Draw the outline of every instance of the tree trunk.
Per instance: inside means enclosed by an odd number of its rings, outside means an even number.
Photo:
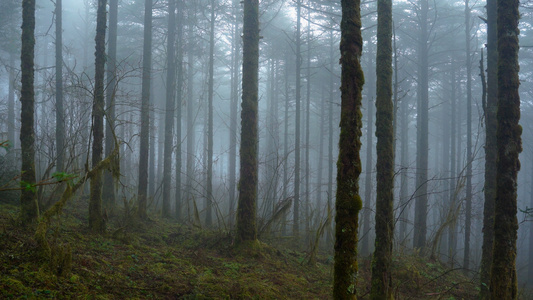
[[[256,205],[258,169],[257,153],[258,143],[257,111],[258,107],[258,75],[259,53],[259,0],[244,0],[243,45],[243,67],[241,127],[240,169],[239,192],[239,198],[237,216],[237,242],[241,242],[255,241],[257,237],[256,220]]]
[[[96,32],[95,43],[95,86],[92,117],[93,121],[93,134],[92,157],[92,167],[95,167],[102,159],[104,130],[103,126],[104,108],[104,95],[105,49],[106,17],[106,10],[107,0],[98,0]],[[102,171],[98,171],[90,180],[89,224],[91,231],[101,233],[105,231],[106,227],[106,223],[102,213]]]
[[[450,157],[450,187],[451,193],[449,203],[455,213],[458,201],[459,186],[458,184],[457,169],[458,162],[457,155],[457,142],[459,138],[457,133],[458,123],[457,125],[456,91],[457,87],[455,69],[456,68],[454,59],[452,56],[451,63],[451,77],[450,81],[451,87],[451,136],[450,146],[451,150]],[[448,239],[448,255],[451,267],[453,268],[455,260],[457,237],[457,225],[455,221],[449,226]]]
[[[327,195],[328,203],[327,201],[328,208],[333,208],[333,202],[332,204],[333,196],[333,168],[334,164],[333,155],[333,122],[334,112],[333,114],[334,106],[334,76],[333,71],[331,71],[329,78],[329,94],[328,117],[328,178]],[[330,47],[330,59],[329,64],[330,70],[334,69],[334,38],[333,31],[330,31],[329,35]],[[327,230],[326,241],[327,246],[332,244],[332,226],[328,226]]]
[[[168,4],[168,12],[169,16],[168,25],[167,54],[166,94],[165,117],[164,149],[163,178],[163,186],[162,213],[163,217],[171,217],[170,199],[171,181],[172,161],[173,135],[175,104],[176,80],[176,54],[175,47],[176,25],[176,0],[170,0]]]
[[[26,226],[36,222],[39,216],[39,210],[36,196],[35,189],[32,185],[36,183],[35,174],[35,144],[34,117],[35,96],[34,93],[34,60],[35,38],[34,34],[35,30],[35,0],[23,0],[22,3],[21,68],[21,130],[20,134],[22,161],[21,174],[21,186],[25,187],[21,193],[21,204],[20,217],[23,225]]]
[[[427,20],[428,16],[428,0],[419,0],[420,8],[419,14],[420,24],[418,40],[418,69],[417,76],[418,80],[417,87],[417,140],[416,179],[414,235],[413,248],[425,249],[426,244],[427,220],[428,193],[427,195],[428,165],[428,153],[429,149],[428,140],[428,50],[428,24]]]
[[[296,43],[296,70],[295,111],[296,109],[295,116],[296,117],[295,124],[295,160],[294,195],[293,227],[293,234],[297,239],[299,238],[300,212],[299,214],[300,206],[300,134],[300,128],[301,104],[300,106],[301,98],[301,26],[301,0],[297,0],[297,20]]]
[[[65,136],[64,119],[63,96],[63,80],[62,69],[63,65],[62,44],[62,0],[56,0],[55,15],[55,69],[56,73],[55,76],[56,98],[55,109],[56,107],[56,149],[57,153],[56,168],[56,172],[64,172],[64,162],[65,152],[64,145]]]
[[[10,143],[12,149],[16,149],[15,136],[15,54],[11,51],[9,60],[10,64],[9,72],[8,105],[8,116],[7,114],[8,122],[7,126],[8,128],[8,139]]]
[[[376,130],[377,144],[376,148],[377,156],[376,170],[377,183],[375,229],[376,234],[372,268],[372,282],[370,299],[392,299],[392,280],[391,276],[392,270],[392,257],[394,226],[393,204],[394,146],[393,125],[392,76],[392,0],[378,0],[377,54],[376,59]]]
[[[464,255],[463,267],[465,271],[468,271],[470,258],[470,242],[472,203],[472,165],[473,161],[472,152],[472,114],[471,75],[472,71],[470,51],[470,41],[471,37],[470,30],[470,15],[471,13],[468,0],[465,0],[465,27],[466,49],[466,66],[467,76],[466,80],[467,106],[467,160],[466,183],[465,220],[465,232]]]
[[[107,68],[106,108],[106,123],[107,123],[105,135],[105,155],[108,156],[112,153],[113,148],[117,146],[114,142],[113,133],[115,129],[115,98],[117,81],[116,76],[116,71],[117,57],[116,53],[117,49],[117,37],[118,15],[118,0],[109,0],[109,28],[108,45]],[[115,206],[115,185],[113,176],[110,171],[105,171],[104,174],[103,197],[104,205],[111,208]]]
[[[311,203],[310,202],[309,179],[311,170],[310,169],[309,154],[310,156],[310,113],[311,99],[310,95],[311,91],[311,46],[310,48],[311,40],[311,24],[310,19],[311,21],[310,9],[308,9],[307,36],[307,66],[306,64],[307,71],[306,78],[307,82],[306,95],[306,111],[305,124],[306,128],[305,137],[305,172],[304,176],[305,184],[305,219],[306,241],[310,234],[310,207]]]
[[[194,30],[194,21],[196,10],[196,6],[189,10],[188,47],[187,59],[188,71],[187,94],[187,144],[186,189],[187,213],[187,217],[189,218],[191,214],[191,203],[193,200],[193,185],[195,174],[195,145],[196,141],[195,134],[195,105],[193,93],[194,77],[194,36],[193,38]]]
[[[498,75],[497,23],[497,0],[487,0],[487,95],[485,113],[485,134],[486,138],[485,145],[485,171],[484,194],[485,199],[484,203],[483,222],[483,239],[480,278],[480,299],[485,300],[490,299],[490,273],[493,256],[494,230],[494,204],[496,195],[497,147],[496,134],[497,130],[498,88]]]
[[[143,60],[142,82],[141,93],[141,118],[140,141],[139,168],[138,199],[138,208],[137,215],[142,219],[147,219],[147,198],[148,176],[148,165],[150,126],[149,109],[150,111],[150,96],[151,74],[151,61],[152,55],[151,51],[152,41],[152,0],[145,0],[144,29]]]
[[[498,0],[497,24],[498,28],[498,86],[497,137],[498,152],[497,169],[497,188],[495,204],[493,262],[491,272],[490,288],[492,299],[517,299],[516,260],[516,245],[518,225],[517,218],[517,174],[520,168],[520,164],[518,154],[522,151],[521,138],[522,128],[519,124],[520,114],[519,80],[518,73],[519,68],[518,57],[519,44],[518,40],[519,0]]]
[[[342,69],[341,78],[341,112],[339,148],[339,156],[337,166],[337,180],[335,244],[333,295],[333,299],[356,299],[357,292],[356,288],[357,268],[358,215],[362,205],[358,189],[358,181],[361,170],[361,162],[359,154],[361,144],[360,140],[362,123],[361,118],[361,95],[364,79],[360,63],[362,48],[360,4],[360,0],[342,0],[341,40],[340,47],[341,56],[340,60]]]
[[[182,89],[183,85],[183,46],[182,48],[183,40],[183,29],[182,24],[183,14],[182,12],[183,8],[181,0],[177,0],[178,15],[177,48],[177,84],[176,89],[177,93],[176,116],[176,182],[175,205],[175,217],[178,221],[182,221],[182,175],[181,171],[182,167],[182,104],[183,93]]]
[[[207,137],[208,141],[207,146],[207,174],[206,217],[206,227],[212,227],[212,205],[213,197],[212,193],[213,161],[213,107],[214,63],[214,54],[215,36],[214,32],[215,28],[215,1],[211,0],[211,9],[210,32],[209,61],[208,105],[208,122]]]

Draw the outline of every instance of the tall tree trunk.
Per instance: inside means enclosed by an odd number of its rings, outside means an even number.
[[[167,54],[166,93],[164,147],[163,180],[163,186],[162,215],[165,217],[171,217],[170,200],[172,161],[173,135],[175,104],[176,80],[176,54],[175,47],[176,25],[176,0],[170,0],[168,4],[168,12],[169,16],[168,25]]]
[[[362,123],[361,118],[361,92],[364,82],[363,74],[360,63],[362,48],[360,4],[360,0],[342,0],[341,40],[340,49],[341,56],[340,60],[342,69],[341,78],[341,118],[340,125],[339,154],[337,166],[337,180],[335,244],[333,295],[333,299],[356,299],[357,291],[356,287],[357,267],[358,215],[362,205],[358,189],[358,181],[361,170],[361,162],[359,154],[361,144],[360,140]]]
[[[414,235],[413,247],[421,249],[425,248],[426,244],[427,222],[427,214],[428,196],[427,191],[428,169],[428,153],[429,149],[428,140],[428,50],[428,20],[428,0],[419,0],[420,7],[419,18],[421,20],[419,31],[418,42],[417,103],[417,140],[416,179]]]
[[[393,203],[394,174],[393,123],[392,80],[392,0],[378,0],[377,54],[376,59],[376,130],[377,144],[376,148],[377,156],[376,170],[377,183],[375,228],[376,236],[372,267],[372,282],[370,299],[392,299],[392,280],[391,276],[392,270],[392,257],[394,226]]]
[[[176,182],[175,205],[175,217],[178,221],[182,221],[182,175],[181,171],[182,167],[182,124],[183,82],[183,45],[183,21],[182,23],[183,15],[183,6],[181,0],[177,0],[178,18],[177,45],[178,43],[177,52],[177,84],[176,89],[177,93],[176,116]]]
[[[56,75],[55,73],[56,101],[55,105],[56,111],[56,149],[57,153],[56,170],[58,172],[64,172],[65,142],[64,114],[63,101],[63,80],[62,69],[63,65],[62,42],[62,0],[56,0],[55,15],[55,67]]]
[[[519,124],[520,114],[519,80],[518,73],[519,68],[518,55],[519,45],[518,40],[519,0],[498,0],[497,20],[498,32],[498,86],[497,137],[498,152],[497,169],[497,188],[495,204],[493,261],[492,266],[490,288],[492,299],[517,299],[516,262],[516,245],[518,225],[517,218],[517,174],[520,168],[520,164],[518,154],[522,151],[521,138],[522,128]]]
[[[363,222],[363,228],[362,232],[363,234],[361,244],[361,256],[368,256],[370,253],[369,247],[370,241],[370,221],[372,209],[371,207],[372,199],[372,166],[373,128],[373,118],[374,114],[373,107],[373,97],[368,96],[368,101],[367,110],[368,114],[367,118],[367,130],[365,171],[365,190]]]
[[[485,171],[484,194],[483,231],[483,239],[480,278],[480,299],[485,300],[490,299],[490,273],[493,256],[494,230],[494,205],[496,194],[497,158],[497,142],[496,138],[497,126],[498,92],[498,73],[497,69],[498,65],[497,30],[497,0],[487,0],[487,95],[485,113],[485,134],[486,138],[485,145]]]
[[[472,152],[472,114],[471,75],[472,71],[470,49],[470,42],[471,38],[470,29],[470,15],[471,13],[469,5],[469,0],[465,0],[465,16],[466,60],[466,66],[467,76],[466,80],[467,106],[467,164],[466,181],[465,226],[465,235],[463,268],[468,272],[470,257],[470,239],[471,225],[472,203],[472,165],[473,161]]]
[[[215,1],[211,0],[211,9],[210,32],[209,62],[208,104],[208,122],[207,137],[208,141],[207,146],[207,174],[206,217],[206,226],[210,227],[212,224],[212,205],[213,197],[212,193],[213,161],[213,107],[214,63],[214,52],[215,36],[214,32],[215,28]]]
[[[99,0],[98,2],[95,44],[95,88],[92,114],[93,124],[92,167],[95,167],[102,159],[104,130],[103,126],[104,108],[104,86],[105,64],[105,44],[106,22],[106,10],[107,0]],[[90,180],[89,224],[91,231],[101,233],[105,232],[106,226],[106,222],[102,213],[102,171],[98,171]]]
[[[257,159],[258,153],[258,129],[257,125],[258,93],[258,75],[259,53],[259,0],[244,0],[243,37],[243,67],[241,127],[240,169],[239,192],[239,199],[237,215],[237,241],[243,242],[255,241],[257,237],[256,220],[256,207],[258,168],[258,163]]]
[[[143,61],[141,96],[141,118],[140,141],[138,197],[138,208],[137,215],[142,219],[147,219],[147,198],[148,176],[148,165],[150,126],[150,120],[149,116],[150,110],[150,97],[151,75],[151,61],[152,55],[151,51],[152,45],[152,0],[145,0],[144,25]]]
[[[28,186],[21,191],[21,206],[20,215],[23,225],[28,225],[37,221],[39,214],[39,210],[36,196],[35,189],[32,185],[36,183],[35,174],[35,141],[34,118],[35,95],[34,94],[34,60],[35,38],[34,34],[35,30],[35,0],[23,0],[22,4],[21,67],[21,130],[20,134],[22,161],[21,174],[21,186]]]
[[[296,112],[295,115],[296,118],[295,123],[295,160],[294,195],[293,227],[293,234],[298,240],[299,236],[300,214],[299,212],[300,206],[300,126],[301,104],[300,106],[301,98],[301,26],[301,0],[297,0],[297,20],[296,43],[296,86],[295,108]]]
[[[409,180],[408,176],[409,154],[408,126],[409,124],[409,108],[407,99],[403,99],[401,105],[401,156],[400,187],[400,231],[399,240],[402,245],[405,246],[408,235],[407,228],[409,221],[410,201],[409,196]]]
[[[450,146],[451,150],[450,157],[450,188],[451,192],[449,204],[452,208],[452,211],[455,213],[457,207],[459,190],[457,171],[457,143],[458,137],[457,130],[458,126],[457,121],[456,92],[457,86],[455,70],[456,71],[455,61],[452,56],[451,63],[451,77],[450,81],[451,87],[451,132],[450,139],[451,137]],[[449,226],[448,239],[448,255],[451,267],[453,267],[455,260],[457,237],[457,225],[455,221]]]
[[[196,11],[195,5],[193,2],[193,8],[189,10],[188,46],[187,61],[188,68],[187,91],[187,151],[186,174],[186,190],[187,212],[187,217],[190,218],[191,201],[193,201],[193,185],[195,174],[195,145],[196,141],[195,134],[195,117],[196,119],[195,111],[196,111],[193,93],[194,75],[194,36],[193,38],[194,30],[194,22]]]
[[[334,68],[334,37],[332,29],[329,34],[330,49],[329,58],[330,59],[329,64],[330,70],[331,70],[329,78],[329,94],[328,117],[328,172],[327,201],[328,208],[332,209],[333,207],[332,198],[333,200],[333,168],[334,164],[333,155],[333,121],[334,113],[333,115],[334,105],[334,76],[333,72]],[[332,244],[332,226],[328,226],[327,230],[326,241],[327,246]]]
[[[530,222],[529,227],[529,251],[528,260],[528,277],[527,282],[531,287],[533,284],[533,233],[533,222]],[[532,209],[533,207],[533,185],[531,185],[530,196],[530,205]],[[533,170],[533,160],[532,162],[532,166],[531,170]]]
[[[285,60],[284,76],[284,80],[285,86],[284,85],[285,95],[284,118],[284,161],[283,184],[282,192],[283,196],[283,200],[288,198],[288,186],[289,160],[288,162],[289,152],[288,138],[289,134],[289,112],[290,102],[289,75],[289,70],[288,66],[289,62],[289,58],[287,54]],[[281,231],[281,235],[284,236],[287,234],[286,229],[286,223],[287,215],[288,214],[284,213],[282,222]]]
[[[234,19],[232,41],[232,64],[231,79],[230,124],[230,138],[229,161],[229,224],[234,225],[235,209],[236,173],[237,143],[237,117],[239,97],[239,84],[240,64],[240,42],[239,21],[240,9],[238,0],[233,0],[232,4],[233,6],[233,11]]]
[[[310,9],[308,9],[307,36],[307,66],[306,64],[307,71],[306,78],[307,82],[306,93],[306,111],[305,124],[306,128],[305,137],[305,173],[304,177],[305,183],[305,212],[306,240],[310,235],[310,204],[310,193],[309,188],[310,166],[309,160],[310,150],[310,108],[311,100],[310,96],[311,90],[311,71],[310,73],[311,65],[311,32],[310,19],[311,21]]]
[[[109,0],[109,28],[108,45],[107,68],[106,108],[106,123],[107,123],[105,135],[105,155],[108,156],[112,153],[113,148],[117,146],[114,142],[113,134],[115,127],[115,98],[117,81],[116,77],[117,51],[117,37],[118,15],[118,0]],[[115,188],[114,179],[110,171],[105,171],[104,174],[103,197],[104,204],[108,207],[115,207]]]

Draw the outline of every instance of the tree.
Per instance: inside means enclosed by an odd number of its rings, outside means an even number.
[[[413,247],[423,249],[426,244],[427,220],[427,212],[428,198],[427,191],[428,169],[428,153],[429,149],[428,138],[428,63],[428,0],[419,0],[420,7],[419,16],[420,24],[418,36],[418,67],[417,76],[418,80],[417,87],[417,134],[416,181],[414,229]]]
[[[339,147],[339,156],[337,164],[336,221],[335,235],[336,239],[335,243],[333,295],[334,299],[356,299],[357,257],[358,215],[362,205],[358,189],[358,181],[361,170],[361,162],[359,154],[361,144],[360,140],[362,123],[361,118],[361,92],[364,82],[360,61],[362,50],[360,0],[341,0],[342,11],[340,52],[341,56],[340,61],[342,69],[341,78],[341,111]]]
[[[182,215],[182,180],[181,176],[182,162],[182,137],[181,133],[182,129],[182,121],[183,81],[184,74],[183,69],[183,21],[183,8],[182,1],[178,1],[177,5],[178,9],[178,25],[177,40],[178,44],[177,53],[177,60],[178,74],[176,90],[177,90],[176,131],[176,184],[175,207],[175,216],[178,221],[181,221]]]
[[[32,185],[35,183],[35,148],[34,143],[35,139],[34,124],[34,108],[35,104],[34,91],[34,60],[35,38],[34,34],[35,30],[35,0],[23,0],[22,4],[21,67],[21,127],[20,136],[22,157],[21,176],[21,184],[24,188],[21,193],[21,208],[20,215],[23,225],[28,225],[35,222],[39,215],[39,211],[35,189]]]
[[[115,126],[115,99],[117,80],[117,74],[116,70],[117,66],[117,37],[118,15],[118,0],[109,0],[109,30],[108,43],[107,70],[106,106],[106,118],[105,147],[105,155],[109,156],[116,145],[114,143],[113,133]],[[115,190],[114,179],[110,171],[105,171],[104,175],[103,196],[104,204],[109,207],[114,207],[115,203]]]
[[[207,174],[206,217],[206,226],[210,227],[212,224],[212,203],[213,197],[212,193],[213,151],[213,112],[214,66],[214,56],[215,34],[214,32],[215,28],[215,1],[211,0],[211,9],[210,32],[209,57],[209,61],[208,106],[208,122],[207,137],[208,141],[207,150]]]
[[[295,124],[295,163],[294,186],[294,200],[293,223],[293,234],[298,239],[299,234],[300,212],[299,214],[300,206],[300,134],[300,128],[301,104],[300,106],[301,98],[301,65],[302,61],[301,54],[301,0],[297,0],[297,20],[296,43],[296,80],[295,117],[296,117]]]
[[[497,141],[498,151],[494,224],[494,240],[490,287],[491,299],[517,299],[516,256],[516,245],[518,225],[517,218],[517,174],[520,168],[520,164],[518,156],[522,149],[521,140],[522,127],[519,125],[520,115],[519,79],[518,74],[519,67],[518,58],[519,45],[518,40],[519,0],[498,0],[497,13],[498,61],[498,100],[497,123]]]
[[[363,227],[362,229],[363,235],[361,243],[361,254],[364,256],[368,256],[370,253],[369,247],[370,233],[370,223],[372,196],[372,155],[373,137],[372,133],[373,121],[373,97],[368,97],[368,104],[367,109],[368,113],[367,120],[366,158],[365,163],[365,190],[363,222],[362,223]]]
[[[376,165],[377,175],[377,184],[375,224],[376,239],[372,265],[372,281],[370,299],[392,299],[392,286],[391,269],[394,229],[393,196],[394,153],[392,86],[392,0],[378,0],[377,54],[376,59],[376,113],[377,161]]]
[[[94,96],[92,112],[93,128],[92,163],[93,169],[102,159],[104,130],[103,126],[104,108],[104,78],[105,56],[106,11],[107,0],[98,0],[96,32],[95,41],[95,79]],[[98,170],[90,181],[89,221],[89,227],[93,232],[102,233],[106,230],[106,224],[102,212],[102,171]]]
[[[465,240],[463,269],[468,270],[470,257],[470,238],[472,211],[472,165],[473,161],[472,152],[472,80],[471,76],[472,70],[471,62],[470,45],[471,38],[470,29],[470,21],[471,9],[469,5],[469,1],[465,0],[465,22],[466,66],[467,76],[466,80],[467,106],[467,156],[466,158],[467,162],[466,181],[465,226]]]
[[[170,0],[168,4],[168,26],[167,49],[167,63],[166,86],[165,128],[163,175],[163,202],[162,213],[164,217],[171,217],[170,200],[172,159],[173,135],[174,116],[175,104],[176,78],[176,63],[175,48],[176,26],[176,0]]]
[[[497,0],[487,0],[487,96],[484,112],[485,122],[485,171],[484,194],[483,231],[483,239],[480,278],[480,299],[490,299],[490,293],[489,287],[490,281],[490,273],[493,256],[494,222],[494,203],[496,195],[496,187],[497,155],[498,156],[496,135],[497,129],[498,82],[497,71],[498,64],[497,33],[496,23],[497,13]]]
[[[255,241],[257,237],[256,220],[256,197],[258,174],[257,148],[258,144],[257,110],[258,108],[258,72],[259,50],[259,0],[244,0],[243,35],[243,69],[242,92],[241,131],[240,166],[239,195],[237,217],[237,241],[242,242]]]
[[[138,196],[138,209],[137,214],[142,219],[147,219],[147,198],[148,176],[148,166],[150,117],[149,118],[150,102],[151,68],[152,49],[152,0],[145,0],[144,29],[143,57],[141,97],[141,121],[140,140],[139,173]]]
[[[64,159],[65,153],[64,145],[65,135],[64,120],[63,97],[63,77],[62,70],[63,66],[62,41],[62,0],[56,0],[55,15],[55,65],[56,74],[55,78],[56,94],[56,146],[57,156],[56,171],[60,172],[64,172]]]

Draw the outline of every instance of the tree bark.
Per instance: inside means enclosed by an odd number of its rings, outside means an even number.
[[[178,17],[177,46],[177,82],[176,89],[177,93],[176,116],[176,182],[175,205],[175,217],[178,221],[182,221],[182,175],[181,171],[182,167],[182,124],[183,82],[184,73],[183,75],[183,23],[182,21],[183,15],[182,0],[177,0]]]
[[[92,162],[92,167],[95,167],[102,159],[104,130],[103,126],[104,108],[104,85],[105,51],[106,15],[106,10],[107,0],[98,0],[96,33],[95,40],[95,87],[92,113],[93,127]],[[102,211],[102,171],[100,170],[91,178],[90,183],[89,221],[89,227],[92,232],[103,233],[106,228],[106,223]]]
[[[372,268],[372,280],[370,299],[392,299],[392,257],[394,226],[393,204],[394,146],[393,125],[392,78],[392,0],[378,0],[377,54],[376,59],[376,131],[377,143],[376,147],[377,159],[376,167],[377,175],[376,211],[375,218],[375,230],[376,234]]]
[[[361,247],[361,255],[366,257],[366,256],[370,255],[369,245],[370,243],[370,223],[372,208],[371,209],[372,197],[372,166],[373,130],[373,119],[374,115],[373,104],[373,97],[369,96],[368,98],[367,113],[368,111],[367,122],[366,158],[365,165],[365,191],[363,217],[363,224]]]
[[[472,97],[471,89],[472,81],[471,75],[472,71],[470,49],[470,41],[471,37],[470,30],[470,17],[471,13],[468,0],[465,0],[465,22],[466,66],[467,76],[466,80],[467,106],[467,160],[466,183],[465,215],[465,230],[464,253],[463,267],[465,271],[468,271],[470,258],[470,236],[471,228],[472,206],[472,165],[473,161],[472,152]]]
[[[209,61],[208,105],[208,121],[207,138],[208,142],[207,145],[207,181],[206,210],[206,226],[212,226],[212,205],[213,197],[212,193],[213,161],[213,115],[214,71],[214,56],[215,34],[214,32],[215,28],[215,1],[211,0],[211,9],[210,32]]]
[[[294,187],[294,199],[293,222],[293,234],[297,240],[299,236],[300,214],[300,158],[300,134],[301,104],[300,106],[301,98],[301,26],[301,0],[297,0],[297,20],[296,43],[296,66],[295,109],[296,110],[295,115],[296,118],[295,123],[295,164]]]
[[[520,115],[519,79],[518,74],[519,67],[518,56],[519,45],[518,40],[519,0],[498,0],[497,20],[498,34],[498,87],[497,136],[498,154],[494,226],[494,241],[490,288],[492,299],[517,299],[516,260],[516,245],[518,225],[517,218],[517,175],[520,168],[519,155],[522,149],[521,140],[522,127],[519,125]]]
[[[35,95],[34,94],[34,73],[35,25],[35,0],[22,0],[22,9],[21,62],[21,130],[20,134],[22,161],[21,174],[21,185],[28,185],[21,191],[21,204],[20,217],[23,225],[26,226],[36,222],[39,216],[39,209],[35,189],[32,185],[36,183],[35,174],[35,141],[34,118]]]
[[[176,53],[175,49],[176,27],[176,0],[170,0],[168,4],[168,13],[169,17],[168,22],[167,53],[166,95],[165,117],[164,149],[163,160],[163,184],[162,215],[165,217],[171,217],[170,198],[171,182],[172,160],[173,137],[175,104],[176,82]]]
[[[258,153],[258,129],[257,125],[258,95],[258,75],[259,53],[259,0],[244,0],[243,37],[243,70],[242,93],[241,131],[240,165],[239,198],[237,216],[237,239],[240,243],[257,240],[256,217],[256,199],[257,195],[258,163],[257,159]]]
[[[496,136],[497,128],[498,90],[498,74],[497,23],[497,0],[487,0],[487,95],[485,112],[485,134],[486,138],[485,145],[485,171],[484,194],[483,229],[483,239],[480,278],[480,299],[485,300],[490,299],[490,273],[493,256],[494,230],[494,206],[496,194],[497,158],[498,153]]]
[[[63,100],[63,80],[62,69],[63,65],[62,44],[62,0],[56,0],[55,15],[55,70],[56,72],[55,76],[56,98],[55,109],[56,107],[56,149],[57,153],[56,166],[56,172],[64,172],[64,163],[65,151],[64,147],[65,141],[64,115]]]
[[[361,92],[364,82],[360,61],[362,50],[360,0],[341,0],[342,11],[340,52],[341,56],[340,61],[342,69],[341,76],[341,112],[339,148],[339,156],[337,166],[337,180],[335,244],[333,295],[333,299],[356,299],[357,292],[356,288],[357,266],[358,216],[362,204],[358,189],[358,181],[361,170],[361,162],[359,154],[361,144],[360,140],[362,123],[361,118]]]
[[[150,111],[150,96],[151,74],[151,61],[152,55],[151,51],[152,41],[152,0],[145,0],[144,25],[143,61],[141,96],[141,117],[140,140],[139,168],[138,199],[138,209],[137,214],[140,219],[147,219],[147,207],[148,167],[150,119],[149,115]]]

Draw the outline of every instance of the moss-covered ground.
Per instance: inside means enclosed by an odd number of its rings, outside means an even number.
[[[57,267],[51,268],[48,260],[41,255],[31,230],[22,230],[16,220],[18,207],[0,204],[0,299],[28,298],[33,299],[50,298],[69,299],[73,298],[92,299],[331,299],[332,270],[333,266],[332,255],[325,253],[320,254],[316,263],[308,264],[306,251],[297,251],[284,246],[274,240],[262,241],[252,252],[234,246],[232,233],[193,228],[153,216],[149,221],[137,226],[128,226],[119,212],[109,221],[107,234],[102,236],[90,234],[87,229],[87,205],[79,199],[68,205],[61,217],[54,222],[49,231],[48,238],[53,250],[71,248],[72,262],[70,270],[60,277]],[[477,292],[476,283],[462,275],[461,271],[453,271],[438,262],[431,262],[413,255],[403,255],[394,257],[393,280],[395,299],[474,299]],[[360,264],[358,293],[363,300],[368,297],[370,286],[370,259],[361,259]]]

